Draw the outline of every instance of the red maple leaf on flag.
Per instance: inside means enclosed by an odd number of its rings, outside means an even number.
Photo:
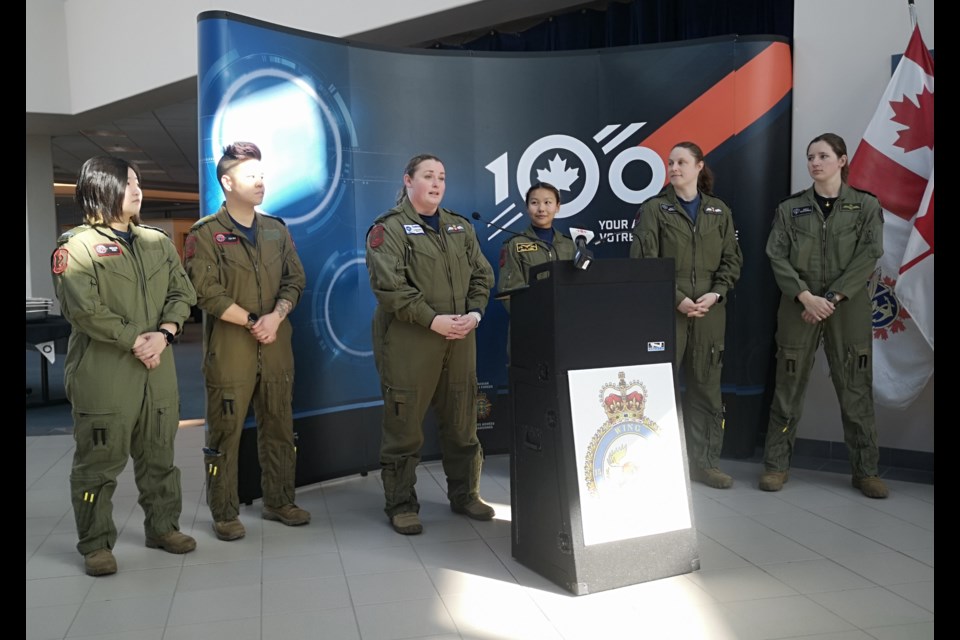
[[[933,93],[924,86],[922,93],[917,95],[918,105],[905,96],[900,101],[893,101],[889,103],[894,112],[892,121],[908,127],[899,131],[897,141],[893,144],[908,152],[925,147],[933,149],[934,145],[933,117],[934,101]]]

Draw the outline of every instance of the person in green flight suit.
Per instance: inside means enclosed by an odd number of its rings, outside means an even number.
[[[559,190],[549,183],[537,182],[528,189],[525,200],[531,223],[521,236],[513,236],[504,242],[501,248],[499,263],[500,265],[498,291],[505,292],[528,285],[531,267],[557,260],[572,260],[576,252],[576,248],[571,238],[553,227],[553,221],[560,209],[561,201]],[[509,298],[502,300],[509,313]]]
[[[410,536],[422,532],[415,482],[423,439],[422,422],[431,404],[437,417],[443,467],[447,480],[447,495],[452,511],[479,520],[491,520],[496,512],[478,495],[483,452],[477,436],[477,388],[475,331],[481,321],[494,282],[493,269],[483,255],[475,232],[468,220],[440,205],[446,189],[444,164],[435,156],[426,154],[414,156],[405,167],[402,186],[396,206],[376,219],[366,236],[366,261],[371,287],[377,301],[372,324],[373,350],[384,402],[380,459],[386,514],[396,532]]]
[[[76,187],[76,199],[87,223],[60,235],[51,262],[55,289],[63,315],[72,324],[64,370],[67,399],[71,402],[76,445],[70,477],[71,495],[79,541],[76,549],[84,555],[85,573],[94,576],[117,573],[117,562],[112,552],[118,533],[112,518],[112,499],[118,477],[132,456],[140,504],[144,512],[145,546],[179,554],[195,550],[195,539],[178,531],[182,503],[180,471],[174,464],[174,440],[179,424],[179,398],[172,343],[197,300],[195,292],[183,269],[178,253],[164,231],[141,224],[139,216],[142,200],[139,168],[116,157],[94,157],[83,163]]]
[[[815,137],[807,147],[807,167],[814,185],[783,200],[778,205],[766,247],[777,284],[782,292],[778,313],[776,382],[764,447],[764,469],[759,482],[760,490],[779,491],[787,480],[804,398],[817,347],[822,343],[841,410],[841,421],[851,467],[853,486],[870,498],[887,498],[888,490],[878,473],[879,451],[873,401],[872,322],[872,293],[867,285],[883,251],[883,212],[875,195],[847,186],[848,158],[844,140],[832,132]]]
[[[311,514],[294,503],[296,456],[293,428],[292,403],[294,367],[291,324],[287,316],[298,303],[307,280],[288,228],[281,219],[256,210],[266,195],[260,149],[253,142],[235,142],[226,146],[217,166],[217,176],[226,199],[217,212],[199,219],[192,227],[185,244],[185,267],[198,293],[198,304],[204,313],[204,350],[203,371],[206,387],[207,433],[204,451],[207,480],[207,501],[212,514],[214,534],[221,540],[237,540],[246,534],[239,517],[238,456],[243,424],[252,401],[257,427],[257,442],[263,497],[262,518],[293,526],[308,524]]]
[[[728,489],[733,483],[732,478],[718,468],[725,425],[721,389],[721,379],[726,321],[725,304],[726,297],[739,278],[743,260],[737,239],[731,210],[727,204],[712,194],[713,174],[705,164],[702,149],[692,142],[680,142],[671,149],[667,165],[670,184],[657,195],[642,203],[634,225],[630,256],[636,258],[673,258],[675,262],[676,284],[676,366],[683,371],[686,389],[682,397],[683,421],[691,478],[714,488]]]

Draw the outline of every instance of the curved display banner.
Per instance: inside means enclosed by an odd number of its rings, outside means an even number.
[[[755,408],[741,418],[737,412],[751,403],[762,405],[771,356],[777,294],[764,249],[774,206],[789,190],[791,62],[789,45],[780,38],[734,36],[657,45],[555,53],[480,53],[366,47],[222,12],[199,14],[199,104],[201,216],[215,212],[223,199],[214,171],[224,143],[250,139],[263,149],[267,194],[261,210],[286,220],[307,272],[308,288],[293,315],[296,367],[294,405],[300,454],[298,484],[376,467],[382,399],[372,356],[370,322],[375,304],[364,263],[365,235],[374,218],[394,205],[406,160],[418,153],[433,153],[443,160],[448,180],[444,206],[460,213],[475,227],[487,258],[497,271],[500,246],[510,235],[483,222],[520,233],[528,224],[523,198],[530,184],[540,179],[560,187],[563,203],[555,225],[565,232],[569,226],[593,230],[600,242],[591,247],[597,259],[627,256],[638,204],[659,192],[666,182],[665,159],[674,143],[690,139],[702,147],[716,178],[715,192],[732,207],[744,256],[743,276],[729,300],[724,379],[728,444],[752,454],[763,411]],[[478,334],[479,424],[487,452],[507,450],[506,344],[508,315],[492,296]],[[597,331],[617,331],[630,341],[630,318],[613,318]],[[429,425],[425,457],[431,456]]]

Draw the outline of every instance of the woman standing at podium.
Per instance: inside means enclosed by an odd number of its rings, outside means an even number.
[[[504,242],[501,249],[499,264],[500,269],[498,289],[501,293],[529,285],[530,268],[556,260],[572,260],[576,252],[576,248],[571,238],[553,227],[553,222],[560,209],[561,199],[559,190],[551,184],[538,181],[528,189],[526,196],[526,205],[531,225],[520,235],[513,236]],[[509,299],[504,299],[503,303],[509,313]]]
[[[179,399],[175,365],[170,345],[196,302],[196,295],[174,246],[163,230],[141,224],[139,215],[142,199],[139,171],[127,161],[112,157],[95,157],[84,162],[76,187],[76,199],[87,223],[60,235],[51,263],[55,289],[63,314],[72,326],[65,364],[66,394],[72,406],[76,447],[69,481],[78,537],[77,550],[84,555],[86,573],[95,576],[116,573],[117,564],[112,552],[118,533],[112,518],[112,500],[118,477],[132,456],[139,503],[144,511],[145,546],[181,555],[195,549],[195,539],[178,531],[182,505],[180,471],[174,464],[174,441],[179,421]]]
[[[415,482],[424,437],[422,423],[429,407],[433,405],[437,418],[441,452],[451,510],[477,520],[491,520],[495,510],[479,498],[479,486],[482,452],[477,435],[477,388],[475,331],[481,321],[494,281],[492,267],[483,255],[471,222],[440,205],[446,188],[444,164],[434,155],[417,155],[408,162],[396,206],[378,217],[366,235],[366,263],[377,304],[372,325],[374,359],[380,378],[384,404],[380,454],[381,478],[385,492],[385,511],[395,531],[408,536],[422,532]]]
[[[634,224],[630,256],[636,258],[673,258],[675,262],[676,284],[676,367],[683,373],[686,389],[682,397],[684,425],[691,479],[721,490],[733,486],[732,478],[718,468],[724,429],[724,410],[721,394],[721,372],[724,350],[725,320],[725,298],[740,276],[742,261],[730,207],[712,194],[713,174],[705,164],[702,149],[692,142],[679,142],[671,150],[667,163],[669,183],[660,193],[641,204]]]

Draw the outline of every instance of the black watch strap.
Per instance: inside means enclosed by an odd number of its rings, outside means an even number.
[[[166,341],[167,345],[172,345],[175,337],[173,333],[162,327],[157,330],[164,336]]]
[[[259,317],[256,313],[249,312],[247,318],[246,328],[249,329],[258,321]]]

